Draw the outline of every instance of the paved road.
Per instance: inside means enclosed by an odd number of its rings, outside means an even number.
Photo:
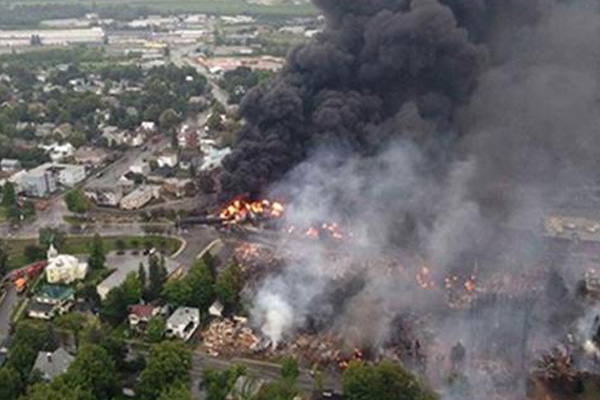
[[[140,164],[145,160],[150,158],[153,153],[163,150],[169,145],[169,138],[163,137],[158,143],[148,143],[142,147],[128,150],[123,157],[111,164],[99,174],[97,173],[86,180],[85,187],[111,187],[115,186],[120,177],[128,171],[129,167],[136,164]]]
[[[195,60],[199,56],[194,54],[196,46],[185,46],[171,50],[171,61],[178,67],[190,66],[194,68],[207,79],[211,87],[214,98],[227,108],[229,105],[228,101],[229,99],[229,94],[218,86],[218,78],[210,73],[210,72]]]
[[[211,357],[199,352],[195,352],[192,356],[192,366],[191,370],[192,384],[197,387],[201,380],[204,369],[225,370],[237,365],[242,365],[246,367],[246,373],[250,376],[268,381],[275,381],[281,377],[281,366],[278,364],[241,358],[224,359]],[[302,369],[300,375],[297,380],[297,386],[301,391],[312,392],[315,388],[315,381],[308,370]],[[340,391],[342,386],[339,378],[332,375],[324,374],[323,379],[325,389]]]
[[[15,306],[18,302],[18,297],[16,291],[12,285],[7,286],[6,296],[0,305],[0,343],[8,336],[10,328],[10,319]]]

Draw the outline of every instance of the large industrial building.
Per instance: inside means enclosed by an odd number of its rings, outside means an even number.
[[[100,44],[104,43],[105,37],[105,33],[103,29],[98,27],[83,29],[47,29],[25,30],[0,30],[0,47],[16,47],[27,46],[35,44],[52,46],[76,44]]]

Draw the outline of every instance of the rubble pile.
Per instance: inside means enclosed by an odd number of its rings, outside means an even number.
[[[341,352],[339,344],[335,342],[334,337],[326,334],[322,335],[311,335],[306,334],[302,335],[298,335],[297,339],[288,347],[283,351],[301,356],[305,360],[312,365],[317,365],[321,367],[336,365],[342,360]]]
[[[225,355],[228,356],[254,352],[253,351],[259,346],[260,340],[244,322],[243,319],[234,320],[226,319],[224,320],[216,320],[211,323],[206,331],[202,333],[203,341],[203,348],[210,356],[217,357]]]
[[[234,253],[235,258],[245,270],[249,272],[251,271],[265,269],[272,269],[279,265],[280,259],[275,256],[275,251],[268,246],[255,243],[243,243],[235,248]]]

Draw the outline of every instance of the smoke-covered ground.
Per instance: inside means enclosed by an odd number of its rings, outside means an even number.
[[[349,259],[344,268],[361,282],[351,290],[332,293],[340,276],[339,265],[332,271],[330,242],[285,241],[286,250],[300,255],[282,273],[267,279],[255,298],[254,318],[272,340],[280,341],[319,318],[351,346],[384,346],[394,335],[394,321],[406,310],[432,316],[436,349],[447,349],[460,341],[466,345],[469,377],[477,395],[459,394],[460,398],[491,399],[499,387],[481,365],[498,363],[517,373],[531,366],[531,355],[562,338],[582,312],[574,299],[574,283],[583,273],[583,267],[550,250],[541,236],[542,215],[566,198],[571,188],[598,183],[600,109],[598,77],[600,70],[600,4],[592,0],[314,0],[327,16],[327,30],[311,43],[291,51],[284,72],[269,85],[249,93],[240,110],[247,122],[232,156],[226,159],[221,180],[223,198],[242,193],[270,193],[288,199],[287,222],[297,227],[336,221],[348,235],[334,249]],[[482,293],[483,300],[472,306],[470,312],[449,310],[443,289],[444,278],[459,275],[461,281],[476,273],[478,279],[500,275],[524,278],[546,270],[538,291],[531,288],[517,295]],[[402,273],[366,266],[391,257],[417,275],[426,263],[437,287],[425,291]],[[523,382],[507,391],[519,394]],[[342,306],[335,304],[335,297],[343,297]]]

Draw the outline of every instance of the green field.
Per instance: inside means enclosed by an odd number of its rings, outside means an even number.
[[[99,7],[108,6],[121,6],[125,4],[130,7],[147,7],[160,12],[178,11],[189,12],[224,14],[246,13],[260,15],[287,15],[291,16],[314,15],[318,12],[312,5],[280,5],[266,6],[262,5],[248,4],[242,0],[131,0],[125,3],[117,0],[14,0],[10,1],[0,1],[0,4],[21,5],[42,5],[51,4],[95,6]]]
[[[137,249],[143,250],[146,247],[154,247],[160,250],[165,250],[166,254],[172,254],[176,252],[181,245],[181,241],[175,238],[160,236],[141,236],[137,237],[127,236],[103,237],[105,251],[108,252],[117,250],[116,242],[121,239],[124,242],[126,250],[133,250],[137,248],[134,246],[136,239],[138,243]],[[6,240],[9,256],[9,269],[16,269],[28,264],[23,253],[26,247],[32,245],[37,245],[37,240]],[[60,249],[62,253],[80,255],[89,254],[92,237],[73,236],[67,238],[65,243]]]

